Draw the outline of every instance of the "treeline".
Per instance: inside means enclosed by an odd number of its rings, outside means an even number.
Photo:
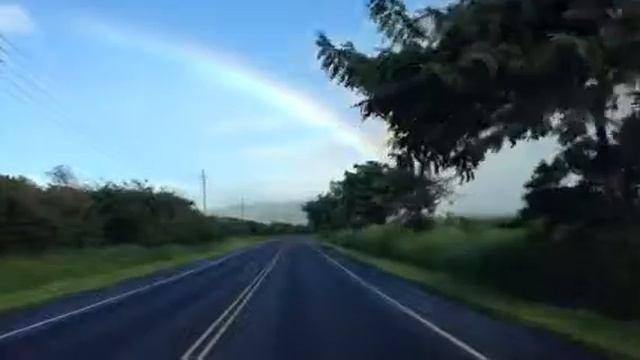
[[[342,180],[332,182],[328,192],[319,196],[315,200],[307,202],[302,208],[308,215],[309,225],[317,230],[334,230],[344,228],[359,228],[373,224],[383,224],[390,220],[407,225],[415,229],[426,228],[430,222],[430,217],[443,197],[450,193],[449,181],[424,174],[420,171],[410,167],[393,166],[371,161],[364,164],[354,166],[354,171],[346,171]]]
[[[118,244],[136,244],[151,246],[171,243],[192,244],[214,241],[233,235],[261,235],[302,231],[302,227],[285,224],[267,224],[230,218],[206,216],[196,209],[192,202],[166,190],[157,189],[145,182],[135,180],[121,183],[107,183],[95,186],[80,185],[68,168],[60,166],[48,173],[53,181],[47,186],[40,186],[24,177],[0,176],[0,253],[15,251],[39,251],[62,247],[85,247]]]
[[[317,38],[318,56],[328,76],[363,98],[358,104],[364,119],[382,119],[390,129],[393,168],[420,169],[417,174],[454,174],[462,182],[471,181],[487,154],[521,142],[546,138],[556,140],[559,150],[553,158],[540,163],[525,186],[524,205],[517,219],[503,226],[528,228],[527,242],[521,242],[518,254],[496,248],[494,253],[486,253],[487,265],[496,274],[508,274],[514,282],[536,281],[550,286],[532,287],[546,300],[563,304],[580,304],[618,315],[638,317],[640,257],[640,90],[640,2],[633,0],[577,1],[569,0],[458,0],[443,8],[423,7],[411,13],[400,0],[369,0],[369,16],[385,40],[375,52],[360,52],[351,41],[337,46],[323,33]],[[312,226],[350,229],[392,221],[395,210],[384,212],[391,199],[375,194],[387,194],[387,188],[372,186],[363,194],[351,196],[351,178],[359,178],[357,170],[306,207]],[[537,265],[525,269],[508,259]],[[362,216],[371,205],[379,216]],[[395,247],[383,242],[381,249],[390,252]],[[494,281],[494,285],[505,291],[509,287]]]

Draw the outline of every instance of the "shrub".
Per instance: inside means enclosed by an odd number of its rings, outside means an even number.
[[[518,297],[565,306],[590,308],[620,318],[640,318],[640,287],[637,280],[640,276],[640,229],[618,228],[578,228],[567,231],[562,238],[543,240],[548,228],[543,222],[536,222],[517,227],[504,227],[502,221],[490,220],[464,219],[456,223],[448,219],[429,231],[415,232],[397,225],[372,226],[358,231],[341,231],[327,238],[338,245],[351,248],[372,254],[404,261],[435,271],[448,273],[461,280],[483,285]]]
[[[0,176],[0,253],[14,251],[42,251],[58,248],[73,247],[80,248],[99,245],[130,244],[153,246],[168,244],[196,244],[221,239],[228,236],[248,234],[268,234],[299,231],[303,228],[285,224],[270,225],[236,219],[223,219],[204,215],[196,209],[191,201],[164,190],[158,190],[144,182],[134,180],[120,184],[110,183],[94,187],[81,187],[74,181],[62,181],[73,177],[63,173],[53,185],[43,188],[23,177]]]

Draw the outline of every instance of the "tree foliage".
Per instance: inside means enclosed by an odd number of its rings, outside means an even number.
[[[284,233],[303,231],[301,227],[285,224],[266,224],[236,219],[206,216],[196,209],[191,201],[178,196],[170,191],[155,188],[144,181],[132,181],[120,183],[108,183],[91,187],[81,185],[71,170],[65,166],[58,166],[49,172],[52,183],[43,188],[23,177],[0,176],[0,253],[18,250],[26,251],[43,250],[60,247],[81,247],[122,244],[160,245],[170,243],[191,244],[218,240],[231,235]]]
[[[637,97],[635,87],[640,69],[640,2],[633,0],[461,0],[443,9],[424,8],[410,14],[399,0],[369,0],[370,16],[387,41],[383,47],[369,54],[358,51],[352,43],[334,45],[325,34],[320,34],[317,41],[322,66],[331,78],[362,96],[363,100],[357,104],[364,118],[380,118],[386,122],[392,134],[392,150],[437,172],[453,168],[465,180],[469,180],[488,152],[501,150],[504,144],[550,136],[556,137],[562,150],[549,166],[558,182],[570,192],[585,191],[600,199],[594,203],[604,204],[611,213],[627,213],[638,206],[637,157],[632,139],[638,135],[637,116],[620,110],[620,99]],[[549,187],[537,172],[528,188]]]
[[[52,185],[59,186],[73,187],[78,185],[78,180],[71,168],[65,165],[57,165],[45,174],[50,178],[50,182]]]
[[[395,167],[371,161],[364,164],[354,166],[354,171],[346,171],[342,180],[331,183],[329,192],[321,195],[315,200],[306,203],[303,208],[307,215],[311,226],[316,229],[357,228],[373,224],[385,224],[391,217],[396,216],[414,226],[419,226],[424,223],[425,215],[433,213],[441,199],[447,195],[449,190],[447,181],[417,173],[412,170],[400,167]]]

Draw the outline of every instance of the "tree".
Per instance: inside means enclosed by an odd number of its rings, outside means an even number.
[[[307,215],[311,226],[316,229],[335,229],[348,227],[357,228],[373,224],[384,224],[393,216],[400,216],[408,223],[415,226],[420,226],[423,222],[425,216],[433,213],[440,200],[449,193],[447,182],[424,174],[420,174],[403,167],[394,167],[380,163],[371,161],[364,164],[354,165],[354,171],[346,171],[342,180],[331,183],[329,192],[321,195],[315,200],[306,203],[303,208]]]
[[[639,205],[638,201],[640,178],[640,151],[637,140],[640,136],[640,119],[635,112],[620,121],[620,128],[616,130],[606,148],[608,164],[601,164],[602,158],[598,141],[590,137],[585,137],[568,145],[550,162],[542,161],[535,170],[531,180],[525,185],[526,191],[525,200],[527,205],[521,214],[526,218],[545,217],[552,223],[575,223],[589,225],[625,221],[634,222],[637,218]]]
[[[55,238],[56,228],[47,211],[41,204],[42,200],[42,190],[31,181],[23,177],[14,177],[1,175],[0,180],[0,253],[10,250],[19,249],[39,250],[51,245]]]
[[[45,173],[50,179],[50,183],[55,186],[74,187],[78,186],[78,180],[70,167],[66,165],[57,165],[50,170]]]
[[[344,221],[340,221],[345,217],[339,215],[338,203],[338,199],[335,198],[328,194],[320,194],[315,200],[307,202],[303,205],[303,210],[307,215],[309,226],[316,230],[325,230],[341,228],[346,225]]]
[[[379,117],[388,124],[393,136],[393,151],[437,172],[453,167],[464,180],[469,180],[487,152],[500,150],[504,144],[554,135],[563,148],[559,162],[568,163],[565,179],[575,175],[583,179],[601,193],[610,209],[630,208],[637,200],[637,186],[622,159],[617,133],[636,117],[618,117],[619,99],[638,95],[632,89],[640,70],[640,2],[633,0],[576,1],[572,0],[462,0],[444,9],[424,8],[411,15],[399,0],[370,0],[369,7],[371,18],[387,40],[387,45],[371,55],[358,52],[351,42],[336,47],[323,33],[318,37],[319,55],[323,67],[331,78],[362,95],[363,99],[358,105],[364,118]]]
[[[387,172],[386,177],[386,181],[389,185],[390,193],[386,200],[389,202],[391,208],[390,213],[397,216],[400,221],[411,227],[416,229],[425,227],[427,224],[427,218],[433,215],[442,199],[449,197],[452,193],[450,185],[450,179],[434,177],[402,167],[391,167]]]

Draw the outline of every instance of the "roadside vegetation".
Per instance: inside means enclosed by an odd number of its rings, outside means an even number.
[[[329,77],[359,95],[362,118],[384,120],[391,134],[389,164],[371,163],[358,165],[330,184],[329,190],[304,206],[311,226],[350,254],[394,272],[400,267],[419,276],[419,281],[450,295],[529,324],[545,327],[614,355],[640,358],[640,349],[632,344],[637,338],[640,315],[640,135],[640,3],[636,1],[506,0],[455,1],[445,8],[424,7],[410,12],[400,0],[369,0],[369,14],[383,38],[382,46],[371,52],[360,52],[351,41],[336,45],[324,33],[317,36],[318,58]],[[450,197],[453,181],[469,182],[487,155],[524,141],[557,140],[558,153],[537,165],[523,190],[523,208],[511,218],[488,220],[436,216],[438,205]],[[587,325],[584,318],[597,319]]]
[[[437,219],[431,230],[415,231],[398,224],[376,225],[357,230],[347,229],[326,233],[324,240],[342,253],[423,286],[428,289],[468,304],[480,310],[536,327],[548,330],[585,345],[614,359],[639,358],[640,345],[636,340],[640,334],[640,322],[630,320],[638,309],[637,284],[638,268],[629,267],[625,259],[635,258],[636,254],[624,254],[622,246],[616,254],[610,246],[595,242],[577,250],[575,245],[550,242],[536,237],[542,234],[533,226],[514,226],[509,219],[473,219],[453,218]]]
[[[196,260],[220,255],[233,250],[252,245],[270,235],[305,231],[304,227],[279,223],[267,224],[231,218],[225,218],[206,215],[199,211],[190,200],[185,199],[166,189],[158,189],[142,181],[88,185],[80,184],[69,168],[59,165],[48,173],[51,179],[49,185],[41,186],[23,177],[0,176],[0,311],[36,304],[75,292],[105,287],[129,278],[143,276],[162,269],[167,269]]]
[[[360,230],[341,230],[329,236],[329,240],[337,245],[375,255],[399,260],[431,270],[448,274],[454,279],[473,283],[520,298],[566,307],[592,309],[608,316],[625,319],[638,317],[640,299],[637,280],[640,276],[640,267],[632,261],[637,260],[637,253],[628,253],[629,248],[623,244],[616,246],[615,240],[604,241],[600,238],[582,238],[577,244],[568,240],[555,242],[539,237],[545,234],[532,226],[516,226],[483,220],[471,220],[462,218],[438,221],[430,230],[417,232],[398,225],[371,226]]]
[[[533,327],[547,330],[572,341],[583,345],[608,358],[617,360],[628,359],[639,359],[640,345],[636,340],[640,337],[640,323],[615,319],[590,311],[568,307],[561,307],[539,302],[535,302],[512,296],[474,282],[462,280],[447,273],[429,269],[403,261],[394,260],[340,247],[333,245],[334,249],[356,260],[376,267],[382,270],[413,282],[426,289],[466,304],[478,310]]]
[[[208,216],[199,211],[190,200],[183,198],[168,190],[156,188],[144,181],[134,181],[93,185],[81,185],[69,168],[59,166],[48,172],[51,182],[46,186],[40,186],[25,177],[0,176],[0,255],[11,253],[37,253],[69,248],[87,248],[129,244],[145,246],[157,246],[171,244],[194,245],[220,241],[229,236],[250,235],[266,235],[300,231],[304,228],[285,224],[265,224],[237,219]]]
[[[138,245],[123,245],[77,249],[63,249],[35,254],[6,254],[0,258],[0,312],[34,305],[66,295],[82,291],[93,290],[110,286],[127,279],[145,276],[158,271],[171,269],[190,262],[203,259],[209,260],[232,251],[259,244],[265,238],[244,236],[227,239],[223,241],[194,245],[164,245],[152,247],[145,247]]]

